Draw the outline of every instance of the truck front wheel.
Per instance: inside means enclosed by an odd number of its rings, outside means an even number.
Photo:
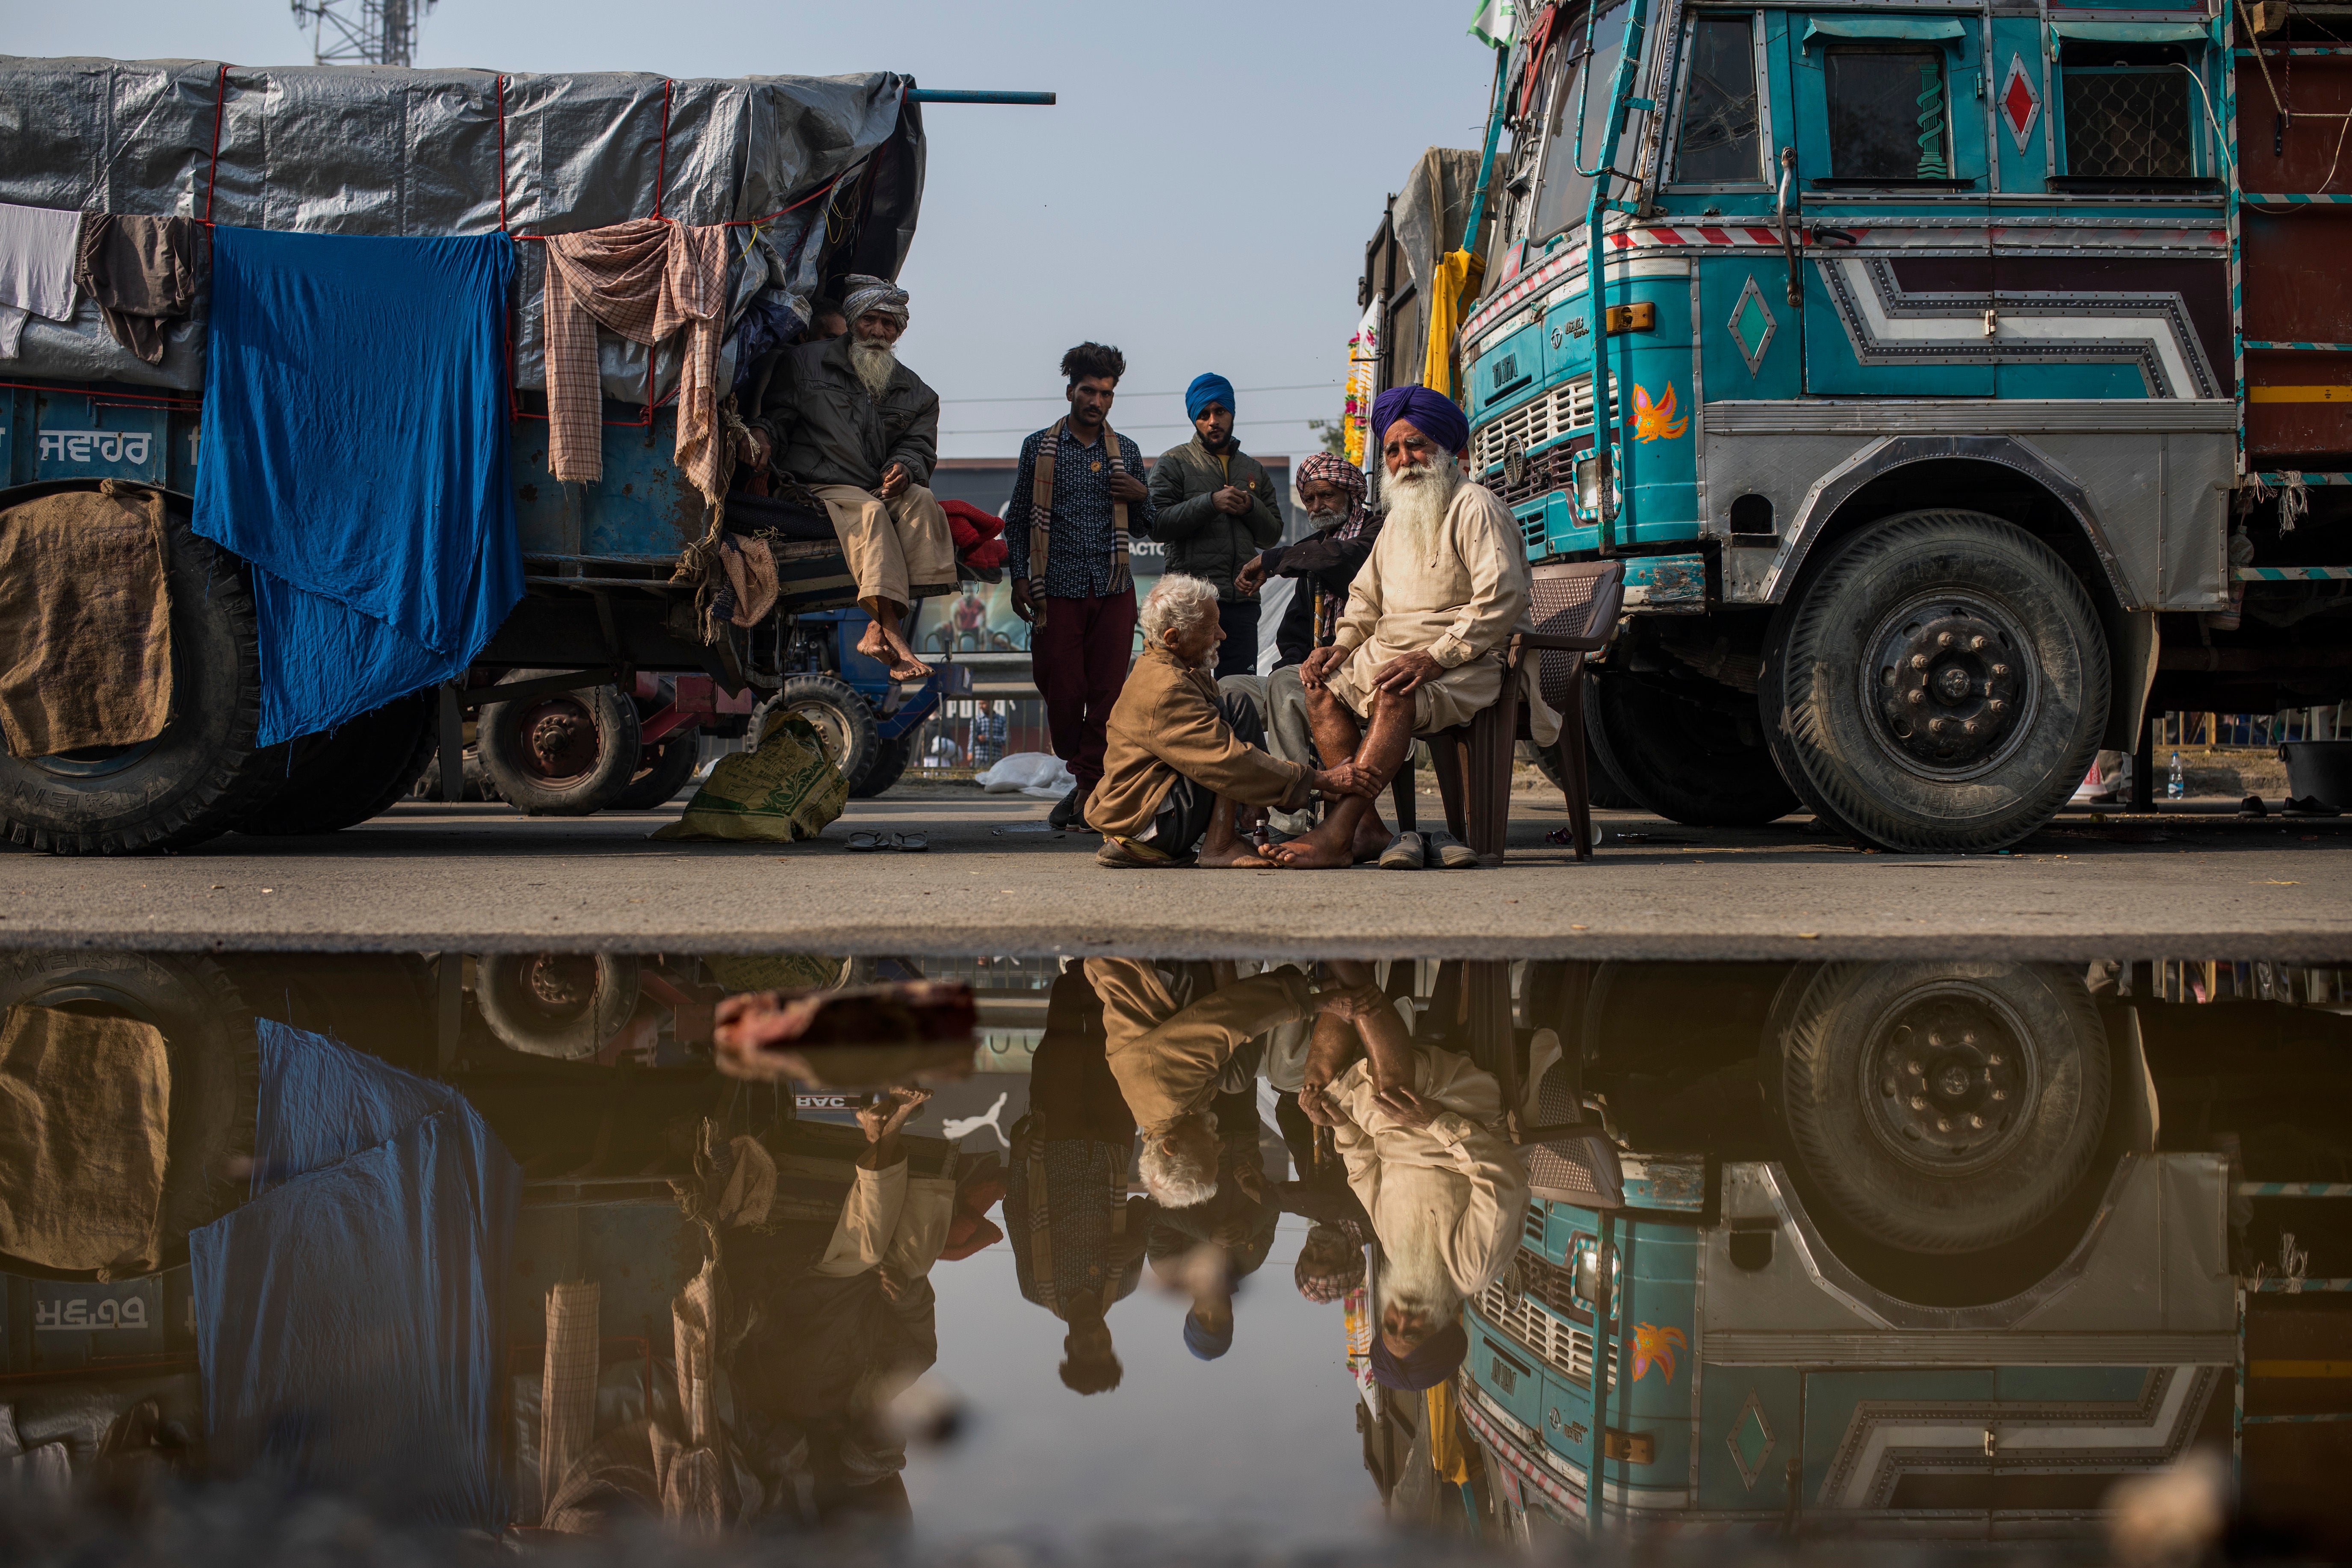
[[[394,700],[331,731],[295,739],[284,783],[270,799],[248,813],[236,826],[238,833],[258,836],[319,835],[339,831],[378,816],[408,795],[435,752],[436,692],[429,689]]]
[[[1984,514],[1938,510],[1900,514],[1843,542],[1800,584],[1773,618],[1759,702],[1779,770],[1824,821],[1858,838],[1895,851],[1988,851],[2012,845],[2049,821],[2087,771],[2106,721],[2110,659],[2097,617],[2081,584],[2053,550],[2012,524]]]

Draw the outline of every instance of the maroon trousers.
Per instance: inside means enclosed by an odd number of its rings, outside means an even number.
[[[1032,628],[1030,638],[1034,680],[1045,700],[1054,750],[1076,776],[1081,803],[1102,776],[1109,713],[1120,692],[1130,663],[1139,607],[1131,588],[1118,594],[1076,598],[1046,597],[1045,626]]]

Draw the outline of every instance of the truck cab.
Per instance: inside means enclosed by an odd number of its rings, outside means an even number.
[[[1520,524],[1531,560],[1617,556],[1626,563],[1626,633],[1597,668],[1590,729],[1596,753],[1643,803],[1686,823],[1756,823],[1803,805],[1858,839],[1897,850],[1998,849],[2046,823],[2102,750],[2138,750],[2151,701],[2294,705],[2336,698],[2346,626],[2333,602],[2352,541],[2309,471],[2282,513],[2275,452],[2301,469],[2340,468],[2352,431],[2316,410],[2290,426],[2267,406],[2304,392],[2266,386],[2285,349],[2245,322],[2272,311],[2314,351],[2352,334],[2317,322],[2336,295],[2303,287],[2280,238],[2241,244],[2241,159],[2233,121],[2249,53],[2206,11],[1933,6],[1667,5],[1625,1],[1534,12],[1499,71],[1484,283],[1458,337],[1475,479],[1496,489]],[[2352,79],[2329,63],[2319,91],[2331,106]],[[2181,644],[2231,650],[2199,661]]]

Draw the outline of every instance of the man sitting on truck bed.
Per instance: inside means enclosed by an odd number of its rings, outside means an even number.
[[[1375,401],[1372,423],[1389,478],[1387,516],[1371,554],[1356,576],[1331,645],[1313,651],[1300,669],[1318,753],[1325,759],[1353,758],[1360,773],[1382,789],[1398,771],[1415,735],[1464,724],[1499,697],[1512,633],[1528,628],[1531,581],[1522,537],[1511,515],[1492,490],[1464,479],[1460,460],[1468,440],[1467,421],[1450,398],[1418,386],[1391,389]],[[1341,799],[1315,831],[1269,850],[1267,858],[1292,868],[1344,867],[1380,850],[1378,820],[1364,796]],[[1529,679],[1525,689],[1530,731],[1539,745],[1554,743],[1561,722]],[[1446,868],[1477,864],[1470,849],[1439,832],[1423,836]]]
[[[951,590],[957,574],[949,520],[927,486],[937,454],[938,395],[895,357],[894,347],[908,322],[908,294],[883,279],[854,274],[845,280],[848,336],[803,342],[782,353],[745,456],[757,465],[772,455],[777,468],[810,488],[825,505],[870,622],[858,650],[885,663],[897,680],[920,680],[931,672],[917,657],[904,632],[915,600]]]

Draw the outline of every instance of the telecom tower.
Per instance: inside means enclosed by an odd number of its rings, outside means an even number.
[[[420,14],[430,9],[436,0],[289,0],[298,25],[309,26],[313,34],[315,64],[381,64],[411,67]]]

